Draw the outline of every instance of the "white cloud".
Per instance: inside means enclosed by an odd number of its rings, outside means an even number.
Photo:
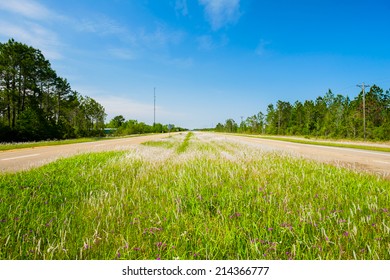
[[[0,9],[3,10],[13,13],[21,15],[29,18],[42,20],[50,17],[54,14],[51,11],[42,5],[34,1],[30,0],[19,0],[11,1],[13,0],[10,0],[6,1],[1,1],[0,4]]]
[[[95,99],[104,106],[108,119],[118,115],[123,115],[127,119],[150,119],[153,115],[153,104],[145,104],[126,98],[114,96],[100,96]]]
[[[87,95],[92,97],[104,107],[107,115],[107,121],[111,120],[114,116],[123,115],[127,119],[134,119],[151,124],[153,123],[154,110],[154,106],[152,102],[147,104],[134,100],[120,96],[104,95],[95,96]],[[177,112],[171,112],[164,108],[160,106],[156,106],[156,122],[165,123],[171,122],[176,119],[182,117],[182,114]]]
[[[46,59],[61,59],[62,57],[61,53],[58,50],[61,45],[60,41],[56,33],[53,32],[39,24],[31,22],[19,22],[17,25],[9,22],[0,20],[0,35],[8,39],[13,38],[16,40],[31,46],[42,51]]]
[[[63,57],[60,50],[63,45],[59,35],[46,26],[47,22],[56,22],[56,23],[67,20],[65,17],[58,14],[36,1],[30,0],[9,0],[0,2],[0,10],[5,11],[5,13],[0,20],[0,36],[4,36],[6,40],[12,38],[42,51],[46,58],[50,60],[55,59],[60,59]]]
[[[240,15],[240,10],[239,12],[240,4],[240,0],[199,0],[199,3],[205,7],[205,12],[206,18],[209,22],[213,30],[217,30],[230,23],[235,23],[239,19]]]

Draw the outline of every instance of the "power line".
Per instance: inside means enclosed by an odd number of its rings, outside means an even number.
[[[361,88],[363,93],[363,119],[364,135],[364,142],[366,139],[366,124],[365,107],[365,89],[366,87],[370,87],[369,85],[365,85],[363,81],[362,85],[357,85],[357,87]]]

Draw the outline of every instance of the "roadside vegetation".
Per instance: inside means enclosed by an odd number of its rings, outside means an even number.
[[[315,100],[296,101],[293,104],[287,101],[278,100],[275,104],[269,104],[265,113],[261,112],[242,120],[239,124],[232,119],[226,120],[224,124],[218,123],[214,130],[220,132],[233,132],[269,135],[281,135],[315,137],[325,139],[349,139],[353,140],[390,141],[390,89],[385,91],[377,85],[373,85],[365,95],[365,103],[363,106],[363,94],[362,90],[354,99],[338,94],[336,95],[330,90],[322,96],[318,96]],[[366,124],[366,129],[364,129],[364,121]],[[364,109],[366,113],[364,118]]]
[[[374,176],[315,162],[292,158],[279,153],[263,151],[256,146],[227,140],[221,135],[182,133],[159,141],[149,142],[128,151],[87,154],[61,160],[30,171],[0,176],[0,259],[212,259],[287,259],[304,260],[327,259],[335,260],[342,259],[390,260],[390,182]]]

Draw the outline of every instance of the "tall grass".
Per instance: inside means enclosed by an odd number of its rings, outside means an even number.
[[[330,166],[263,151],[252,145],[246,145],[226,140],[222,137],[191,133],[184,135],[177,135],[161,141],[147,143],[125,152],[111,152],[83,155],[58,161],[34,170],[0,177],[0,259],[310,259],[390,259],[390,182],[376,177]]]

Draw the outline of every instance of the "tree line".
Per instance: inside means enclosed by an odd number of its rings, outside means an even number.
[[[104,121],[106,116],[104,107],[92,98],[83,95],[72,89],[67,79],[60,77],[52,68],[50,63],[39,50],[11,39],[5,43],[0,43],[0,142],[10,142],[55,139],[60,139],[99,135],[103,133]]]
[[[184,128],[177,127],[172,124],[164,125],[160,123],[156,123],[152,125],[149,125],[143,122],[139,122],[136,120],[126,120],[122,115],[118,115],[113,118],[106,126],[111,134],[119,136],[126,135],[134,134],[155,133],[162,133],[182,131],[188,130]]]
[[[279,100],[274,104],[268,105],[266,114],[260,112],[243,120],[238,124],[232,119],[226,120],[224,124],[218,123],[214,130],[222,132],[234,132],[264,134],[275,135],[290,135],[311,136],[327,138],[340,138],[361,139],[365,138],[375,140],[390,140],[390,90],[385,91],[376,85],[373,85],[365,95],[363,101],[363,90],[352,100],[348,97],[339,94],[335,95],[330,89],[324,96],[319,96],[315,100],[297,101],[292,104],[289,102]]]

